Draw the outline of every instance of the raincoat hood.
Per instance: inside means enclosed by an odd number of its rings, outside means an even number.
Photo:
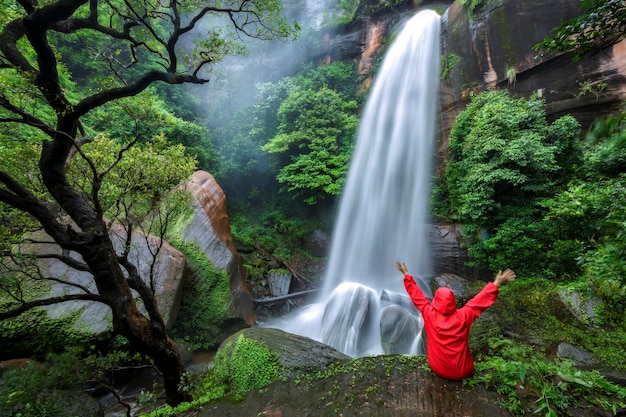
[[[453,292],[449,288],[441,287],[436,290],[432,303],[432,307],[442,314],[447,315],[454,313],[456,310],[456,299]]]

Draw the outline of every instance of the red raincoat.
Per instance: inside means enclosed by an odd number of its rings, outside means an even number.
[[[471,376],[475,370],[469,347],[469,336],[470,328],[474,321],[481,313],[495,302],[499,291],[497,286],[490,282],[475,296],[461,308],[457,310],[455,297],[451,289],[441,287],[437,289],[431,304],[416,284],[412,276],[407,274],[404,278],[405,287],[414,304],[422,314],[427,337],[427,352],[428,362],[432,370],[438,375],[445,378],[456,380],[461,380]]]

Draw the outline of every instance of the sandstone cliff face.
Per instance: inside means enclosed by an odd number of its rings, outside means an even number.
[[[465,8],[457,1],[448,9],[442,19],[442,51],[443,61],[457,61],[451,68],[450,75],[442,81],[441,88],[440,137],[438,151],[440,160],[445,162],[449,134],[457,115],[463,110],[469,101],[470,94],[493,88],[504,88],[522,96],[537,94],[545,99],[548,118],[552,120],[566,114],[574,116],[585,130],[594,120],[604,116],[621,112],[626,94],[626,45],[624,41],[592,54],[578,63],[572,63],[570,55],[540,56],[532,47],[549,34],[562,20],[566,20],[579,14],[580,0],[504,0],[501,5],[485,10],[470,18]],[[585,94],[583,86],[591,90]]]
[[[394,32],[398,30],[400,24],[419,10],[425,7],[443,9],[453,3],[451,0],[435,1],[424,1],[414,1],[412,7],[402,8],[395,12],[379,13],[354,25],[352,31],[336,34],[329,30],[322,34],[323,41],[318,49],[310,52],[309,59],[325,64],[336,61],[356,61],[358,74],[364,76],[363,87],[370,87],[376,65],[393,37]],[[376,1],[370,1],[367,7],[369,9],[377,9]]]
[[[441,81],[438,155],[440,166],[445,163],[449,134],[457,116],[469,102],[470,94],[493,88],[504,88],[522,96],[537,94],[545,99],[547,116],[552,120],[567,114],[574,116],[585,130],[596,119],[622,111],[626,93],[626,40],[589,55],[586,59],[576,63],[571,62],[571,55],[541,56],[532,47],[551,34],[551,30],[564,20],[577,16],[580,12],[580,0],[502,0],[499,5],[477,11],[475,16],[469,16],[466,8],[458,0],[454,2],[420,2],[420,7],[443,7],[450,5],[442,17],[442,61],[453,63],[449,75]],[[357,62],[359,74],[365,76],[364,87],[371,84],[377,62],[401,22],[421,8],[410,8],[390,14],[373,16],[364,21],[351,32],[338,35],[327,33],[319,49],[311,53],[311,59],[324,63],[341,60]]]
[[[445,165],[450,132],[459,113],[464,110],[470,99],[470,94],[493,88],[507,89],[517,95],[528,97],[536,93],[545,100],[548,119],[552,120],[567,114],[574,116],[585,131],[593,121],[623,111],[626,95],[626,40],[591,54],[579,62],[573,63],[569,54],[554,56],[542,56],[532,47],[550,34],[561,21],[577,16],[580,12],[580,0],[502,0],[499,5],[477,11],[475,16],[470,17],[465,7],[457,0],[450,5],[442,17],[442,66],[451,63],[449,75],[442,80],[432,80],[440,83],[439,135],[437,145],[437,173],[441,173]],[[364,86],[371,85],[375,65],[402,20],[420,9],[411,9],[388,15],[375,16],[365,21],[354,32],[326,39],[322,62],[356,60],[360,74],[365,76]],[[467,256],[466,252],[448,226],[437,224],[431,232],[437,272],[448,271],[475,278],[485,276],[484,272],[471,270],[463,266]],[[434,2],[422,2],[421,6],[433,7]]]
[[[254,321],[255,317],[251,294],[245,284],[241,257],[234,246],[230,230],[230,225],[226,205],[226,195],[210,173],[203,171],[198,171],[192,175],[187,187],[193,198],[192,203],[194,214],[191,221],[182,232],[183,239],[197,244],[216,268],[223,269],[228,273],[231,293],[233,297],[233,308],[235,314],[250,324]]]

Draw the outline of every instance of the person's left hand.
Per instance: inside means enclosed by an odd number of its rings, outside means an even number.
[[[502,286],[504,284],[512,281],[516,279],[516,275],[514,271],[510,269],[506,269],[503,273],[500,269],[497,274],[495,279],[494,280],[494,284],[498,287]]]
[[[398,261],[397,260],[395,264],[397,269],[404,275],[409,275],[408,270],[405,264]]]

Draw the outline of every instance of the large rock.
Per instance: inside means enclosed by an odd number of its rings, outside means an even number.
[[[369,339],[368,324],[373,322],[376,313],[377,295],[373,289],[354,282],[343,282],[330,295],[325,308],[321,323],[321,341],[349,355],[357,357],[365,354],[361,349],[364,344],[363,340]]]
[[[153,265],[152,254],[161,241],[154,236],[133,232],[129,260],[137,266],[140,274],[147,283],[153,267],[154,284],[158,306],[169,329],[176,320],[182,296],[182,281],[186,262],[182,254],[166,242],[162,242],[162,246]],[[110,308],[102,303],[87,301],[69,301],[45,307],[51,318],[71,317],[77,315],[74,325],[75,330],[93,333],[101,333],[112,329],[112,316]],[[80,286],[97,294],[97,289],[91,273],[74,269],[58,259],[48,258],[37,261],[44,275],[50,276],[59,280],[51,284],[48,296],[82,293]],[[118,253],[121,253],[126,235],[124,227],[114,225],[110,231],[110,237]],[[62,255],[60,247],[53,243],[38,243],[30,245],[29,252]],[[47,235],[42,234],[34,241],[41,242],[53,242]],[[69,253],[74,260],[82,261],[81,257],[75,253]],[[74,284],[69,285],[61,281]]]
[[[318,369],[322,369],[332,362],[350,359],[350,357],[331,347],[322,343],[306,337],[288,333],[278,329],[258,327],[251,327],[240,331],[229,337],[221,344],[220,348],[231,342],[237,341],[240,336],[262,343],[274,352],[278,353],[280,357],[279,363],[286,368],[286,374],[300,374],[303,370]]]
[[[516,94],[527,96],[536,93],[545,99],[548,118],[553,119],[569,113],[580,122],[584,130],[595,119],[622,111],[626,90],[626,40],[597,52],[577,63],[572,63],[570,55],[541,56],[532,47],[550,34],[551,30],[562,21],[580,14],[580,0],[504,0],[470,17],[461,0],[457,0],[446,12],[442,20],[442,48],[443,62],[458,61],[453,65],[449,76],[442,82],[440,94],[441,98],[439,156],[443,162],[447,156],[448,138],[457,116],[466,106],[470,99],[470,94],[496,87],[509,89]],[[585,95],[581,88],[584,84],[593,90]]]
[[[559,299],[582,324],[587,325],[596,324],[596,308],[601,305],[601,300],[596,297],[586,298],[580,291],[563,288],[558,291]]]
[[[293,370],[314,370],[316,377],[308,378],[298,375],[295,380],[287,377],[259,390],[250,391],[244,399],[235,402],[228,398],[213,402],[207,406],[181,415],[198,417],[221,416],[255,417],[260,415],[271,416],[333,417],[340,416],[398,417],[431,416],[445,417],[462,416],[511,416],[502,408],[497,393],[486,390],[483,386],[470,387],[460,382],[454,382],[440,378],[425,368],[425,358],[409,360],[406,356],[399,355],[368,357],[353,361],[337,351],[314,340],[267,328],[250,328],[232,336],[231,340],[236,340],[240,335],[261,342],[280,355],[281,364]],[[339,361],[345,366],[331,372],[324,372],[330,363]]]
[[[444,274],[449,273],[461,276],[471,280],[487,280],[492,278],[492,273],[473,267],[466,266],[470,258],[467,251],[467,246],[461,230],[459,224],[452,224],[436,223],[431,226],[429,230],[429,241],[431,246],[434,274]]]
[[[241,257],[234,247],[226,205],[226,197],[223,191],[212,175],[204,171],[197,171],[192,176],[187,186],[193,197],[192,204],[194,211],[193,217],[181,233],[183,240],[196,243],[215,267],[226,271],[228,275],[230,288],[234,303],[235,313],[249,324],[254,323],[255,315],[251,293],[245,283],[244,269]]]
[[[420,336],[417,340],[415,336],[423,330],[423,321],[420,315],[413,314],[401,305],[391,305],[384,308],[381,315],[380,323],[381,343],[385,354],[402,354],[415,351],[421,353],[425,352],[423,340]],[[417,342],[417,346],[413,346]]]

